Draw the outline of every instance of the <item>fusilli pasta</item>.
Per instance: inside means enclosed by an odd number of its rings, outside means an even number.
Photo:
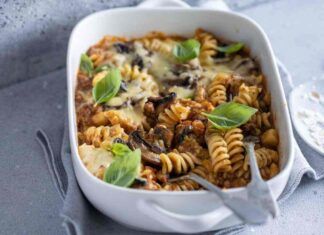
[[[83,136],[83,138],[84,142],[90,145],[94,145],[96,147],[100,147],[109,148],[115,139],[117,138],[121,139],[126,142],[128,139],[128,135],[125,133],[123,128],[121,128],[119,124],[110,127],[108,126],[103,126],[95,127],[93,126],[84,131]]]
[[[225,48],[230,45],[229,41],[217,38],[210,32],[198,28],[192,38],[200,42],[199,55],[196,50],[194,56],[190,55],[188,59],[181,60],[175,53],[181,51],[179,45],[188,38],[156,32],[152,32],[140,38],[130,38],[111,36],[106,36],[96,44],[90,47],[82,58],[87,58],[88,68],[84,69],[81,62],[78,72],[75,98],[80,156],[84,164],[92,174],[101,179],[110,164],[115,158],[111,146],[117,142],[123,144],[132,151],[136,149],[141,149],[141,162],[140,171],[130,187],[151,190],[184,191],[201,189],[200,185],[191,180],[183,180],[173,179],[192,172],[223,188],[240,187],[247,185],[250,181],[249,159],[243,145],[244,137],[256,138],[255,153],[262,178],[269,179],[279,173],[280,165],[278,148],[280,139],[274,123],[275,115],[271,110],[271,97],[266,85],[265,78],[257,62],[250,56],[248,48],[231,53],[221,52],[220,46]],[[234,127],[221,128],[211,124],[209,113],[220,105],[231,101],[255,108],[257,112],[244,124]],[[109,73],[112,68],[120,71],[121,78],[119,90],[105,102],[99,103],[92,93],[104,83],[98,83],[102,78],[110,79]]]
[[[160,158],[162,163],[162,173],[165,174],[169,173],[182,174],[187,172],[191,169],[192,169],[197,165],[201,164],[201,160],[192,154],[188,152],[184,153],[181,153],[176,150],[172,150],[174,151],[165,154],[165,153],[160,154]]]
[[[208,87],[208,96],[213,105],[216,106],[227,101],[227,83],[228,83],[230,79],[230,74],[220,73],[218,74],[217,74],[213,81],[212,81]]]
[[[256,86],[246,86],[244,83],[240,86],[238,95],[233,98],[234,101],[238,103],[244,104],[250,106],[258,108],[259,106],[257,98],[260,92],[260,88],[259,88]]]
[[[168,183],[163,186],[163,189],[169,191],[189,191],[196,190],[200,188],[199,184],[191,180],[183,180],[176,182]]]
[[[201,29],[197,29],[195,33],[195,37],[201,44],[201,51],[199,57],[199,59],[201,63],[202,66],[210,65],[213,63],[213,59],[212,57],[216,55],[217,51],[216,52],[217,46],[217,41],[215,37],[211,34]]]
[[[181,103],[177,103],[173,104],[168,108],[163,111],[165,112],[160,113],[158,117],[159,122],[162,124],[163,124],[169,128],[173,129],[175,125],[181,121],[186,119],[188,116],[190,112],[190,108],[182,105]]]
[[[216,132],[209,134],[206,136],[206,140],[210,156],[212,161],[211,160],[212,168],[214,173],[223,172],[228,172],[232,170],[231,163],[229,159],[231,157],[229,157],[227,145],[224,139],[221,135],[220,133]]]

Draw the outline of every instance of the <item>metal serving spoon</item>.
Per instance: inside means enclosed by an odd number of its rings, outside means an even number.
[[[266,222],[268,218],[269,212],[273,218],[277,216],[279,211],[277,203],[268,185],[261,177],[257,163],[254,151],[254,139],[246,139],[245,144],[244,144],[249,157],[251,176],[251,182],[247,186],[248,200],[236,197],[231,196],[226,193],[221,189],[203,178],[193,173],[180,177],[169,180],[170,182],[174,182],[186,179],[190,179],[198,183],[205,188],[212,192],[217,194],[222,200],[224,204],[234,212],[244,223],[251,224],[262,224]]]
[[[267,210],[271,214],[273,218],[277,217],[279,213],[279,208],[276,200],[272,193],[272,192],[269,186],[262,178],[260,174],[255,155],[254,149],[254,145],[255,145],[253,141],[246,141],[244,144],[247,154],[249,157],[250,168],[251,174],[251,180],[247,187],[248,196],[248,200],[257,204]]]
[[[205,188],[212,192],[217,194],[222,200],[225,205],[233,211],[235,215],[239,217],[244,223],[251,224],[262,224],[266,222],[268,217],[268,214],[266,210],[258,205],[256,205],[253,201],[247,200],[240,198],[231,196],[223,191],[218,187],[214,185],[208,181],[197,175],[193,173],[190,173],[187,175],[169,180],[169,182],[175,182],[180,180],[189,179],[194,181],[198,183]]]

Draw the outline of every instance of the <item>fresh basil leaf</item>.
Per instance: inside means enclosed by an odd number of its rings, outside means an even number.
[[[200,51],[200,42],[194,39],[189,39],[185,41],[177,44],[173,49],[173,54],[176,58],[178,60],[181,62],[185,62],[195,58],[199,55]]]
[[[231,54],[237,52],[243,48],[244,46],[244,44],[239,42],[240,43],[235,43],[227,46],[221,47],[217,47],[217,50],[226,54]]]
[[[103,64],[103,65],[98,66],[94,71],[95,74],[103,71],[109,70],[111,67],[108,65],[107,64]]]
[[[141,153],[140,149],[136,149],[136,150],[125,155],[121,157],[115,158],[115,159],[106,170],[104,176],[104,181],[111,184],[123,187],[129,187],[133,182],[138,175],[140,171]]]
[[[120,88],[122,78],[119,69],[113,68],[115,69],[110,69],[106,76],[97,82],[92,91],[93,97],[95,101],[97,104],[109,101],[112,98],[117,94]]]
[[[92,61],[86,54],[82,54],[81,57],[80,66],[80,70],[85,73],[89,76],[92,76],[93,74],[93,69],[94,69]]]
[[[241,104],[233,102],[227,102],[229,103],[224,103],[216,107],[212,112],[208,113],[202,113],[205,115],[215,128],[222,130],[225,130],[234,128],[239,126],[247,122],[251,117],[251,116],[257,112],[257,109]]]
[[[119,143],[114,143],[112,146],[112,151],[114,155],[114,156],[121,157],[128,154],[132,152],[130,148],[127,145]]]

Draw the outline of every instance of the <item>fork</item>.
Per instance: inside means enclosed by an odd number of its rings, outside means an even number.
[[[273,218],[277,217],[279,213],[279,208],[275,198],[269,186],[262,178],[257,164],[257,160],[255,155],[254,148],[255,143],[251,140],[249,141],[245,141],[244,146],[246,150],[249,160],[251,176],[251,180],[247,187],[248,196],[248,200],[254,202],[265,209],[271,214]]]

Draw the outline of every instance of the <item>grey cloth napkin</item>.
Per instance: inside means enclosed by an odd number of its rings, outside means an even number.
[[[87,200],[84,196],[79,187],[76,180],[72,164],[70,147],[68,133],[68,122],[66,117],[65,128],[61,151],[61,156],[55,155],[51,147],[51,142],[44,131],[40,130],[37,133],[37,137],[43,148],[47,164],[56,187],[64,202],[63,208],[61,214],[64,219],[64,226],[68,234],[100,234],[107,233],[130,234],[144,234],[144,232],[131,230],[113,221],[96,210]],[[316,180],[324,177],[324,158],[308,147],[297,134],[295,134],[296,144],[295,159],[289,180],[284,190],[279,199],[279,204],[289,197],[295,190],[299,184],[303,176],[306,175]],[[278,66],[285,92],[286,95],[289,94],[293,86],[291,77],[289,73],[279,61]],[[248,226],[239,225],[231,228],[227,228],[216,232],[216,234],[236,234]]]

